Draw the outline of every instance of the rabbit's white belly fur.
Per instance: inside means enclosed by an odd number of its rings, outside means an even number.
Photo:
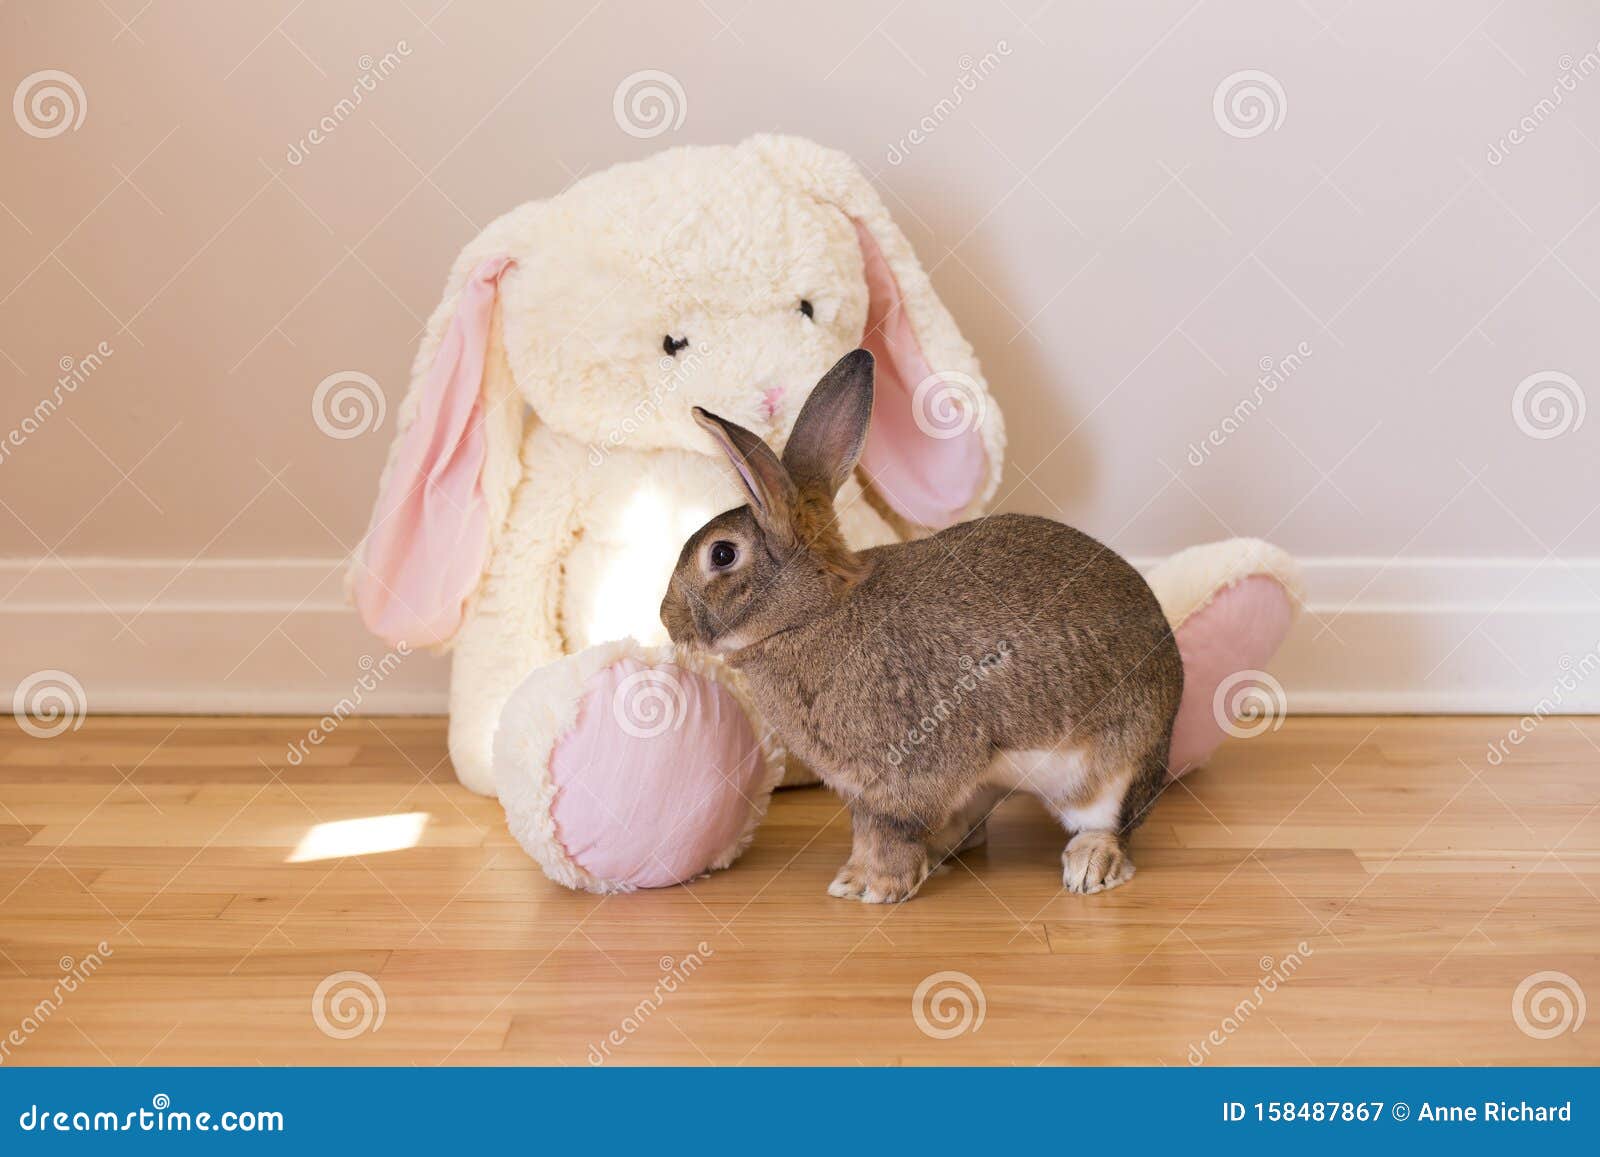
[[[1037,796],[1071,831],[1112,830],[1118,825],[1122,802],[1127,789],[1127,779],[1109,782],[1094,776],[1086,753],[1082,748],[1064,746],[1055,748],[1001,751],[991,762],[985,778],[985,785],[1007,791],[1021,791]]]
[[[986,778],[989,785],[1009,790],[1023,791],[1050,801],[1063,801],[1078,797],[1087,783],[1089,768],[1085,753],[1080,748],[1063,747],[1059,748],[1001,751],[992,759]]]

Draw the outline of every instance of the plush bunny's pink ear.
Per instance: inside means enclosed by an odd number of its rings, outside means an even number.
[[[960,333],[904,235],[869,182],[847,155],[798,137],[762,135],[740,145],[762,157],[778,178],[802,195],[837,209],[854,229],[869,297],[865,331],[858,344],[873,354],[876,365],[876,389],[870,429],[859,467],[883,504],[914,528],[938,529],[979,514],[998,486],[1005,443],[1002,415],[992,402],[972,348]]]
[[[959,520],[979,498],[991,473],[981,431],[987,392],[971,376],[954,371],[941,373],[930,365],[902,303],[900,287],[873,234],[860,220],[853,219],[861,249],[869,295],[868,317],[862,343],[876,358],[875,394],[869,435],[861,461],[887,503],[906,519],[925,528],[943,528]]]
[[[366,626],[385,641],[420,646],[444,644],[454,637],[489,559],[491,510],[483,488],[492,431],[504,424],[502,416],[486,414],[484,385],[499,279],[513,260],[498,255],[478,264],[457,294],[453,310],[427,371],[413,386],[415,413],[394,444],[353,586],[356,604]]]

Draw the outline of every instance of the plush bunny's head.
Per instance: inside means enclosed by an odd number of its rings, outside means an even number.
[[[812,386],[845,352],[862,345],[877,357],[877,399],[860,471],[873,499],[910,529],[941,527],[976,514],[997,486],[1004,432],[972,353],[879,198],[847,157],[801,139],[766,136],[736,146],[676,149],[587,177],[553,199],[527,204],[492,223],[460,256],[418,353],[354,588],[367,625],[383,638],[421,646],[451,640],[484,571],[516,483],[540,464],[519,454],[526,422],[542,423],[585,446],[593,469],[609,468],[617,451],[668,449],[715,455],[717,447],[692,418],[695,406],[712,410],[782,447]]]

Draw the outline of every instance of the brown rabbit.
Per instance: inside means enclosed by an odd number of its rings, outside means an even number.
[[[1112,550],[1066,525],[1038,517],[1001,514],[958,525],[926,539],[853,553],[836,528],[833,499],[858,462],[873,407],[873,359],[859,348],[834,365],[804,404],[781,461],[758,436],[698,408],[695,419],[720,442],[743,482],[751,503],[715,517],[689,539],[681,553],[660,614],[673,640],[716,651],[743,674],[756,704],[784,743],[844,798],[853,816],[853,851],[828,891],[865,902],[897,902],[913,897],[930,870],[930,861],[982,843],[986,818],[997,800],[1017,789],[1036,794],[1071,833],[1063,855],[1065,886],[1075,892],[1096,893],[1132,877],[1125,841],[1163,786],[1184,673],[1175,640],[1153,593],[1138,572]]]

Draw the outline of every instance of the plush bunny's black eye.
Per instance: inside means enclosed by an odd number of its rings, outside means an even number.
[[[664,351],[668,356],[676,357],[679,351],[688,346],[688,338],[675,338],[668,334],[664,338],[662,345]]]
[[[709,552],[709,558],[713,567],[720,569],[725,569],[733,564],[737,558],[737,550],[733,543],[719,540],[713,543]]]
[[[814,319],[814,308],[810,300],[802,299],[799,304],[799,310],[807,319]]]

